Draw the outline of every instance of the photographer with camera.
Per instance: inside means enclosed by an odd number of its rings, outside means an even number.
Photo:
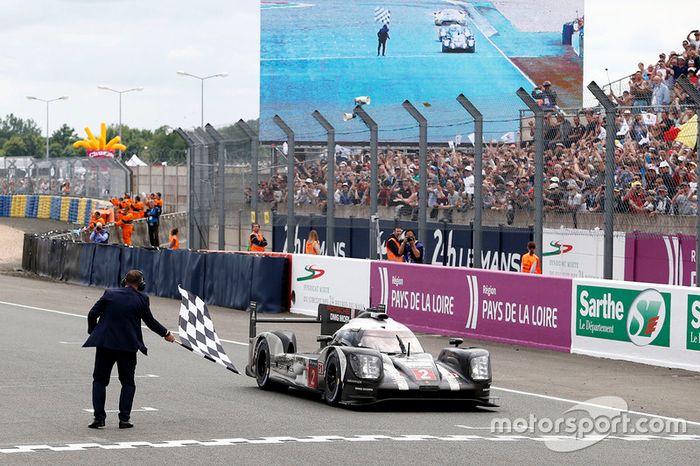
[[[414,230],[408,229],[404,232],[404,236],[399,249],[399,254],[403,256],[406,263],[423,263],[424,249],[423,244],[416,239]]]

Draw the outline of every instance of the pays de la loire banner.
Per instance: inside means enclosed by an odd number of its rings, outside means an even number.
[[[372,305],[384,304],[390,316],[415,330],[488,340],[568,352],[571,344],[571,280],[540,276],[469,269],[375,261],[371,268],[371,293],[370,298]]]
[[[620,359],[662,366],[683,368],[696,371],[700,369],[700,292],[695,294],[693,289],[674,286],[598,280],[574,280],[573,300],[574,318],[572,333],[572,352],[601,357]]]
[[[370,261],[365,260],[330,257],[316,255],[294,254],[292,260],[292,283],[291,312],[301,313],[316,316],[319,304],[327,304],[361,310],[365,309],[369,304],[369,293],[370,287],[369,278]]]

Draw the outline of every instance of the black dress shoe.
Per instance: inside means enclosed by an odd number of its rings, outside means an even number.
[[[105,421],[103,420],[94,420],[90,425],[89,423],[88,427],[93,429],[97,429],[105,427]]]
[[[119,424],[119,429],[125,429],[132,428],[134,427],[132,423],[128,422],[120,421]]]

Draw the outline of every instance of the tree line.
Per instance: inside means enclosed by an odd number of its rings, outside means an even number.
[[[122,142],[128,147],[122,156],[127,159],[136,154],[140,159],[147,163],[166,162],[170,164],[177,164],[186,162],[186,155],[187,145],[169,126],[163,126],[154,130],[133,128],[122,124]],[[45,157],[45,134],[35,121],[31,119],[24,119],[10,114],[0,120],[0,156],[7,157],[30,156],[40,158]],[[85,155],[85,151],[81,149],[76,149],[71,146],[76,141],[87,136],[81,128],[80,134],[73,127],[64,124],[52,132],[49,142],[49,157],[77,157]],[[109,125],[107,131],[108,139],[119,134],[119,125]],[[233,132],[233,126],[221,128],[220,132],[225,136]],[[257,130],[257,121],[249,121],[248,124]],[[96,133],[99,128],[91,128]]]

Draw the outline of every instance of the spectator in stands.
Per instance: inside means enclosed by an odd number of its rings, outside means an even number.
[[[700,30],[692,30],[687,36],[687,40],[689,44],[690,45],[695,48],[696,52],[700,53]]]
[[[673,199],[673,204],[675,212],[679,215],[696,215],[696,202],[694,198],[696,196],[691,196],[689,184],[684,182],[680,184],[680,185],[677,193]]]
[[[106,244],[109,239],[109,234],[103,227],[102,223],[95,223],[94,231],[90,235],[90,241],[97,244]]]
[[[653,212],[657,214],[661,214],[666,215],[672,213],[672,201],[668,195],[668,190],[665,185],[661,184],[656,189],[656,195],[654,203],[654,208]]]
[[[661,78],[661,77],[657,75],[652,78],[652,99],[651,103],[654,108],[655,112],[661,112],[664,107],[668,106],[671,102],[670,93],[668,87],[664,83]]]

